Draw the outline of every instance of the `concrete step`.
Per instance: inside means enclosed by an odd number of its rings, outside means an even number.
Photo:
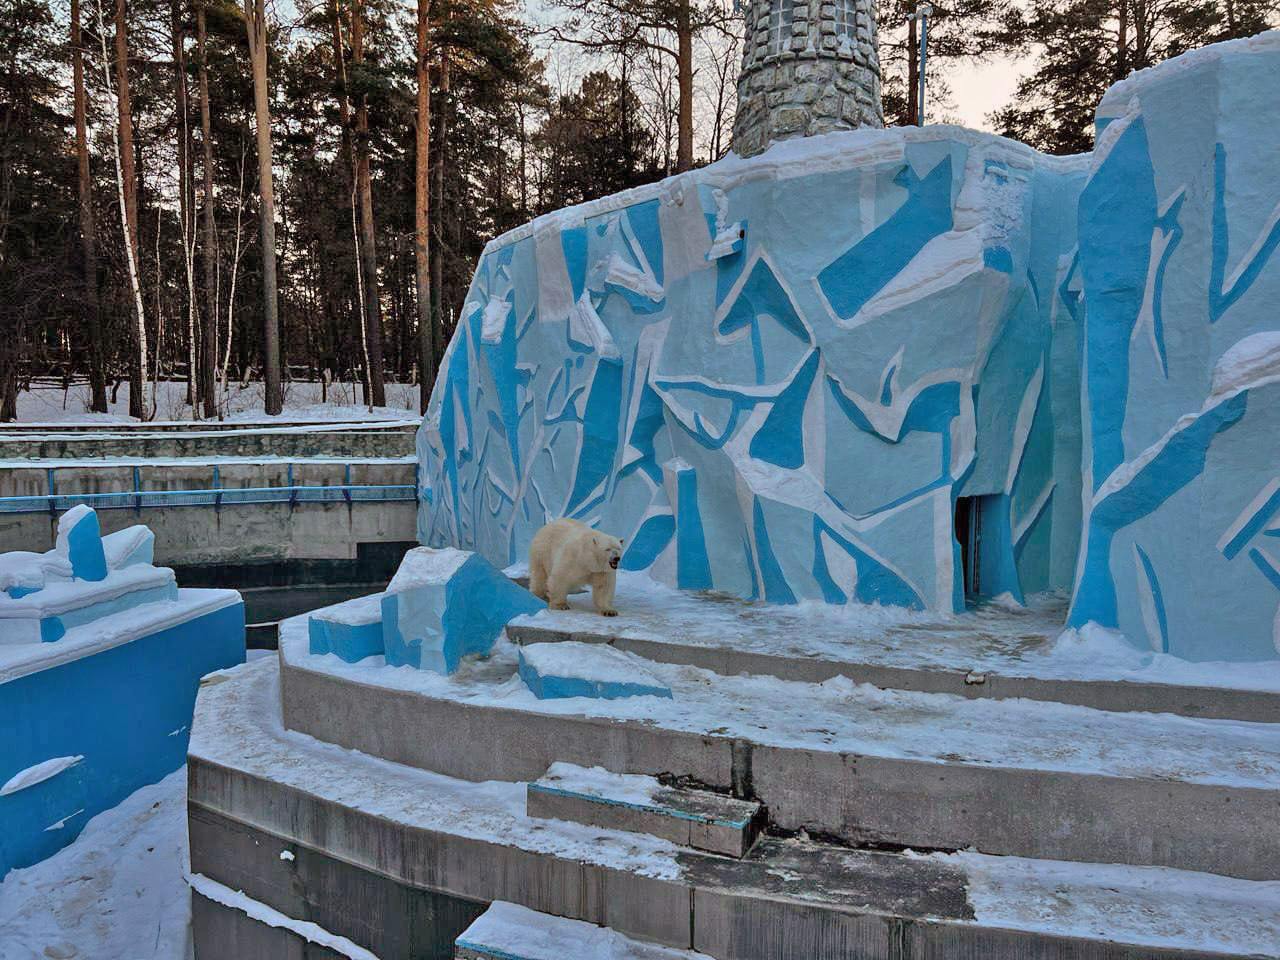
[[[770,677],[726,677],[693,668],[649,663],[643,665],[672,691],[672,698],[538,700],[517,677],[516,648],[499,644],[488,660],[469,662],[453,677],[385,667],[375,657],[357,664],[309,655],[305,618],[283,623],[280,636],[284,723],[289,730],[465,781],[535,781],[556,761],[630,774],[665,776],[766,805],[772,824],[861,845],[894,845],[1054,859],[1179,867],[1251,879],[1280,879],[1280,725],[1115,712],[1066,705],[880,690],[840,678],[820,684],[786,682]]]
[[[817,683],[839,676],[885,688],[951,694],[972,699],[1020,698],[1080,705],[1104,710],[1178,714],[1186,716],[1280,723],[1280,661],[1252,664],[1194,664],[1138,651],[1117,641],[1111,658],[1101,662],[1084,644],[1074,655],[1070,645],[1057,643],[1065,617],[1065,601],[1046,597],[1023,609],[989,605],[957,617],[875,607],[770,606],[722,596],[671,590],[637,574],[619,574],[618,617],[605,619],[591,612],[589,602],[573,602],[574,609],[519,617],[508,626],[508,636],[518,644],[570,641],[606,644],[656,662],[694,666],[730,676],[744,673]]]
[[[709,791],[664,785],[655,777],[611,773],[601,768],[587,768],[556,762],[542,778],[527,784],[527,812],[530,817],[565,821],[656,836],[690,848],[737,858],[745,856],[757,839],[766,819],[762,805],[755,801],[741,800]]]
[[[463,782],[295,735],[281,727],[279,664],[267,658],[236,670],[200,691],[191,741],[188,796],[191,870],[289,917],[301,917],[382,957],[450,956],[457,937],[495,900],[611,929],[626,937],[726,960],[980,957],[986,960],[1186,960],[1220,957],[1280,958],[1280,889],[1277,884],[1228,879],[1178,870],[1064,863],[963,853],[947,855],[850,849],[796,838],[765,837],[741,860],[687,850],[650,836],[526,817],[523,784]],[[276,934],[243,918],[234,945],[196,927],[196,955],[205,960],[270,956],[253,945]],[[595,956],[565,952],[565,960]]]
[[[637,941],[604,927],[530,910],[520,905],[498,901],[492,904],[456,941],[454,960],[571,960],[575,958],[599,960],[713,960],[704,954]]]

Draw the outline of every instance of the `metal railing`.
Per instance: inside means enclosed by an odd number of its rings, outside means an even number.
[[[97,509],[131,509],[137,512],[151,508],[188,507],[212,507],[216,510],[226,506],[287,503],[291,506],[306,503],[355,503],[416,501],[418,472],[415,465],[413,484],[352,484],[350,465],[344,469],[344,482],[340,484],[294,484],[293,465],[288,465],[286,485],[258,487],[222,486],[217,465],[212,467],[212,482],[208,488],[153,490],[142,489],[140,468],[133,467],[133,490],[106,493],[58,492],[56,482],[56,468],[47,469],[48,494],[0,497],[0,513],[48,513],[53,516],[81,503]]]

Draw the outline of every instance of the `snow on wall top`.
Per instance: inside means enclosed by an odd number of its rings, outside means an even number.
[[[1098,118],[1115,116],[1124,112],[1129,100],[1151,86],[1169,81],[1184,73],[1242,55],[1280,51],[1280,30],[1270,30],[1248,37],[1219,42],[1192,50],[1147,68],[1135,71],[1111,86],[1104,95],[1096,111]]]
[[[924,127],[897,127],[836,132],[776,142],[760,155],[744,158],[732,153],[706,166],[545,214],[494,237],[484,248],[484,255],[545,230],[558,230],[610,212],[655,199],[669,198],[678,203],[701,183],[723,190],[756,178],[787,179],[815,174],[843,171],[877,161],[903,157],[905,143],[956,142],[1002,152],[1009,161],[1062,173],[1087,170],[1089,154],[1062,156],[1048,155],[1016,140],[955,125],[935,124]]]

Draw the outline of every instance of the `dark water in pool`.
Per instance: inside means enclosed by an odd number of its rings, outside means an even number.
[[[278,644],[277,626],[280,621],[325,606],[379,591],[385,588],[385,582],[352,584],[241,588],[241,593],[245,603],[246,625],[246,646],[251,649],[276,649]]]

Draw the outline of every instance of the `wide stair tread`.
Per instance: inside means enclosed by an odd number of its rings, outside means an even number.
[[[606,644],[657,662],[698,667],[728,676],[746,673],[816,683],[840,676],[890,689],[953,694],[973,699],[1029,698],[1123,712],[1168,712],[1186,716],[1280,723],[1280,666],[1260,663],[1251,674],[1241,669],[1215,676],[1222,666],[1187,667],[1179,674],[1136,668],[1144,656],[1133,649],[1128,666],[1065,658],[1054,650],[1066,609],[1047,601],[1032,610],[987,606],[961,617],[936,617],[907,611],[847,612],[839,608],[769,606],[728,597],[672,590],[625,572],[619,578],[618,617],[606,619],[588,611],[586,601],[570,600],[575,609],[519,617],[508,626],[508,636],[518,644],[570,641]]]

